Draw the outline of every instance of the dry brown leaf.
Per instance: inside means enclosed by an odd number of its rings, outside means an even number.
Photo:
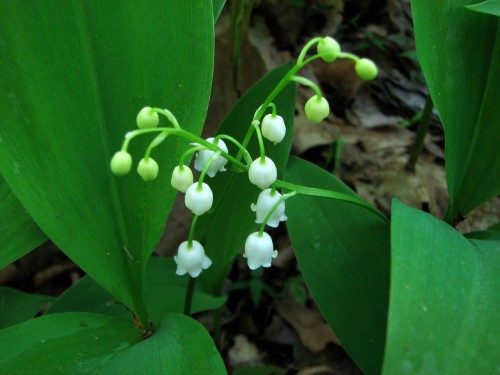
[[[338,372],[327,366],[314,366],[316,367],[311,367],[300,370],[296,375],[325,375],[330,374],[328,375],[334,374],[338,374]]]
[[[325,322],[319,312],[296,304],[294,300],[290,298],[281,301],[275,306],[276,310],[281,317],[291,325],[292,325],[297,332],[304,346],[313,352],[321,352],[330,343],[334,343],[340,346],[340,342],[331,329]]]

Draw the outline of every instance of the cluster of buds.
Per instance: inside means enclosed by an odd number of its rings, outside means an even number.
[[[159,171],[158,163],[150,156],[151,150],[172,134],[198,140],[192,147],[184,153],[171,175],[171,186],[178,191],[185,194],[184,201],[187,208],[193,212],[194,217],[188,241],[182,242],[174,259],[177,265],[176,274],[181,275],[188,274],[195,279],[202,271],[210,267],[212,263],[206,254],[202,244],[192,238],[198,216],[205,214],[211,210],[214,197],[211,188],[204,180],[206,175],[213,179],[219,172],[226,172],[225,167],[229,161],[248,171],[248,180],[262,190],[254,204],[249,208],[256,213],[256,223],[261,225],[259,230],[250,234],[245,241],[243,256],[247,259],[248,267],[252,270],[262,267],[270,267],[273,259],[279,254],[274,248],[271,236],[264,231],[266,225],[275,228],[283,221],[287,220],[285,213],[285,200],[296,193],[292,192],[283,195],[276,190],[277,169],[275,163],[265,153],[263,138],[276,145],[286,137],[286,127],[284,119],[276,113],[276,106],[272,101],[280,90],[273,90],[262,106],[257,109],[244,142],[248,142],[253,130],[256,134],[259,142],[260,156],[253,159],[244,145],[226,134],[204,140],[182,129],[170,111],[156,108],[145,107],[139,111],[136,119],[138,130],[127,133],[122,149],[115,153],[111,161],[111,171],[118,176],[126,175],[132,169],[132,156],[126,151],[131,138],[141,134],[158,132],[159,134],[151,143],[144,156],[137,165],[137,172],[144,181],[152,181],[157,178]],[[310,61],[320,58],[326,62],[332,62],[341,57],[349,58],[355,61],[355,71],[362,80],[373,80],[378,74],[377,67],[371,60],[342,52],[340,45],[331,37],[312,39],[303,49],[297,61],[294,73],[285,76],[278,86],[285,87],[291,80],[314,89],[315,93],[306,103],[304,108],[307,119],[318,124],[329,116],[330,108],[319,87],[312,81],[294,74]],[[247,165],[243,165],[238,157],[231,156],[225,143],[222,138],[230,141],[236,145],[244,155]],[[201,173],[196,183],[191,168],[184,163],[184,158],[195,153],[194,169]],[[159,114],[164,115],[174,128],[157,128],[159,121]],[[308,60],[304,60],[306,53],[316,43],[317,53]],[[265,115],[266,109],[272,107],[272,113]]]

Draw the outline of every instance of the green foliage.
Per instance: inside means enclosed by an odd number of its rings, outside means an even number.
[[[188,276],[180,277],[175,274],[175,261],[171,258],[152,257],[146,270],[146,277],[144,289],[146,306],[149,314],[149,318],[154,324],[158,323],[165,314],[172,312],[183,313],[185,298],[185,292],[188,281]],[[115,298],[93,281],[90,277],[86,276],[62,294],[47,311],[47,313],[76,312],[92,312],[119,317],[129,320],[131,315],[123,306],[117,303]],[[226,301],[226,297],[216,297],[197,289],[194,293],[191,310],[193,313],[220,308]]]
[[[344,348],[366,374],[379,374],[381,369],[385,338],[389,285],[389,226],[387,221],[364,207],[343,201],[298,195],[287,201],[287,228],[303,275],[309,289],[321,312],[342,343]],[[335,191],[356,197],[354,193],[334,176],[307,162],[297,158],[291,158],[286,169],[286,181]]]
[[[500,17],[500,0],[487,0],[485,1],[477,4],[466,6],[467,9],[478,12],[486,14],[494,15],[495,16]]]
[[[201,278],[203,283],[215,293],[219,293],[222,282],[238,252],[242,247],[247,236],[258,227],[255,221],[255,213],[250,210],[251,203],[255,203],[260,190],[249,182],[247,173],[226,173],[218,173],[210,183],[214,196],[214,202],[211,215],[201,216],[198,221],[198,231],[194,237],[204,244],[206,253],[213,261],[212,266],[202,274]],[[218,134],[222,133],[227,134],[237,139],[243,139],[253,118],[255,112],[279,81],[291,69],[291,64],[286,64],[270,72],[250,89],[237,103],[226,117],[218,130]],[[295,86],[292,84],[283,90],[274,102],[277,108],[278,114],[282,116],[287,126],[287,133],[284,140],[277,145],[265,141],[266,153],[275,163],[278,170],[278,176],[282,174],[290,151],[293,128],[293,119],[295,107]],[[259,154],[257,141],[255,136],[247,147],[254,160]],[[228,145],[230,152],[232,146]]]
[[[392,251],[390,304],[387,342],[383,374],[498,374],[500,353],[500,317],[498,313],[500,298],[500,239],[492,240],[467,239],[450,226],[430,215],[404,205],[396,200],[392,209],[391,240]]]
[[[0,328],[4,328],[24,321],[34,317],[41,309],[45,305],[53,299],[52,297],[42,295],[30,294],[19,291],[18,290],[6,287],[0,287]]]
[[[445,128],[446,154],[446,168],[450,200],[450,204],[446,218],[449,223],[461,215],[465,214],[491,197],[500,193],[500,159],[497,152],[500,141],[500,128],[497,121],[500,116],[500,107],[497,102],[500,95],[500,30],[497,18],[467,10],[464,6],[469,5],[470,1],[464,0],[446,0],[437,2],[431,0],[411,1],[414,18],[416,45],[420,62],[433,100]]]
[[[41,369],[46,373],[55,374],[145,374],[157,375],[166,374],[226,374],[224,364],[207,332],[199,323],[188,317],[178,314],[169,314],[162,319],[155,333],[146,340],[142,340],[142,335],[132,324],[109,316],[89,313],[65,313],[63,314],[52,314],[0,330],[0,345],[2,349],[0,364],[3,373],[39,374]]]
[[[0,214],[2,218],[0,221],[0,236],[2,243],[0,249],[0,269],[6,266],[29,252],[47,240],[46,236],[34,222],[3,179],[0,174]]]
[[[135,174],[122,177],[118,183],[108,167],[111,156],[118,149],[124,133],[132,128],[136,114],[145,104],[166,106],[174,111],[182,125],[194,133],[200,132],[207,109],[213,63],[213,17],[211,0],[197,1],[195,5],[182,0],[135,2],[88,1],[50,2],[40,1],[12,1],[0,3],[0,53],[1,59],[0,82],[2,122],[0,128],[0,171],[22,204],[47,235],[72,259],[118,299],[136,312],[144,323],[146,318],[142,293],[143,278],[147,260],[161,236],[175,193],[172,189],[165,189],[170,179],[169,173],[185,146],[174,140],[168,141],[167,149],[172,150],[155,156],[163,171],[155,182],[146,184]],[[136,163],[142,156],[144,144],[135,144],[131,152]]]

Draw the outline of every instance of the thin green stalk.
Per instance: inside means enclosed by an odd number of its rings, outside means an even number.
[[[163,132],[172,135],[176,135],[201,145],[205,146],[205,148],[214,151],[220,151],[222,156],[236,165],[240,168],[246,171],[249,167],[237,159],[225,152],[221,150],[216,145],[205,140],[183,129],[166,128],[164,127],[162,128],[140,129],[132,131],[126,133],[124,142],[121,149],[123,151],[127,151],[128,146],[131,140],[137,136],[144,134],[159,132]]]
[[[182,154],[179,160],[179,167],[182,168],[185,164],[184,162],[186,158],[190,156],[192,154],[198,151],[204,150],[206,148],[203,146],[197,146],[189,149],[187,151]]]
[[[261,237],[263,233],[266,225],[269,220],[274,212],[279,206],[279,205],[287,199],[297,194],[297,192],[293,191],[292,192],[282,195],[278,201],[274,204],[266,216],[261,225],[258,234]]]
[[[207,162],[202,171],[199,178],[198,183],[197,190],[201,190],[202,189],[202,185],[206,174],[211,164],[221,155],[221,151],[220,150],[216,152],[210,158]]]
[[[321,55],[317,54],[299,63],[292,67],[288,73],[284,76],[267,97],[262,105],[255,115],[254,120],[262,121],[261,120],[264,114],[270,104],[285,87],[291,82],[292,78],[302,67],[315,60],[322,57]],[[242,143],[243,147],[247,147],[253,133],[255,127],[251,126],[248,129],[246,134]],[[241,160],[242,155],[240,151],[236,157],[239,160]]]
[[[319,43],[323,38],[321,37],[316,37],[318,38],[314,38],[311,40],[303,47],[299,56],[296,64],[298,65],[302,63],[309,49],[315,44]]]
[[[190,248],[192,247],[192,243],[194,236],[195,229],[199,215],[197,215],[195,214],[193,218],[189,234],[188,241],[188,248]]]
[[[304,195],[329,198],[337,200],[355,204],[371,211],[388,223],[388,219],[381,212],[371,205],[361,199],[351,195],[346,194],[324,189],[308,187],[302,186],[279,180],[277,179],[275,183],[276,187],[286,189],[291,191],[295,191],[297,194]]]
[[[184,314],[189,316],[191,311],[192,302],[195,286],[196,278],[194,278],[190,277],[186,289],[185,299],[184,308]]]
[[[265,150],[262,136],[261,131],[259,126],[259,122],[257,120],[253,120],[255,121],[252,121],[252,125],[255,129],[255,131],[257,135],[259,146],[261,162],[265,163]]]
[[[351,60],[355,62],[357,62],[361,59],[359,57],[353,54],[349,53],[342,52],[338,54],[337,58],[346,58]]]
[[[423,148],[425,137],[428,132],[429,127],[433,108],[433,103],[430,94],[428,94],[423,111],[422,116],[420,120],[418,125],[417,132],[414,144],[411,152],[408,161],[405,166],[405,170],[411,172],[415,172],[415,166]]]
[[[320,99],[322,98],[322,93],[320,89],[315,83],[308,79],[300,76],[294,76],[292,79],[292,80],[305,86],[311,87],[315,92],[317,97]]]
[[[246,161],[249,166],[253,161],[253,160],[250,154],[247,149],[242,146],[241,143],[234,138],[228,135],[224,134],[218,134],[214,139],[214,143],[217,144],[219,139],[225,139],[230,141],[235,145],[236,145],[241,152],[243,152]]]
[[[172,112],[171,112],[167,109],[156,108],[152,108],[152,111],[159,113],[166,117],[173,126],[174,128],[179,129],[181,128],[176,118],[173,114]]]

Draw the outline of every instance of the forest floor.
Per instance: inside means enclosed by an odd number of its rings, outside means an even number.
[[[405,167],[414,143],[418,121],[426,101],[427,91],[416,55],[409,1],[391,0],[377,1],[319,0],[315,1],[287,0],[267,0],[258,2],[253,9],[248,28],[242,37],[237,79],[233,80],[234,22],[229,3],[216,25],[216,61],[211,102],[204,135],[212,136],[224,116],[247,89],[270,70],[296,57],[305,43],[315,36],[333,36],[339,41],[343,49],[374,60],[379,67],[380,77],[369,83],[359,81],[351,61],[343,60],[328,64],[318,61],[303,71],[302,75],[320,84],[332,108],[330,116],[319,125],[311,124],[306,118],[303,110],[305,102],[312,93],[306,89],[298,88],[292,152],[328,170],[389,217],[392,197],[396,197],[409,205],[442,217],[448,201],[444,163],[444,132],[436,111],[432,115],[430,127],[414,172],[407,171]],[[322,318],[303,281],[285,227],[272,232],[276,246],[281,252],[272,267],[264,272],[249,272],[242,262],[236,262],[230,275],[231,294],[222,315],[221,334],[218,342],[231,374],[292,374],[309,375],[332,374],[362,374],[343,350],[340,342]],[[57,296],[83,276],[82,272],[49,242],[0,272],[0,285],[12,286],[25,291]],[[174,206],[163,238],[156,252],[160,256],[173,256],[179,243],[187,237],[192,216],[179,200]],[[456,228],[463,232],[485,229],[500,220],[500,200],[498,196],[471,213]],[[214,330],[211,312],[196,316],[210,330]]]

